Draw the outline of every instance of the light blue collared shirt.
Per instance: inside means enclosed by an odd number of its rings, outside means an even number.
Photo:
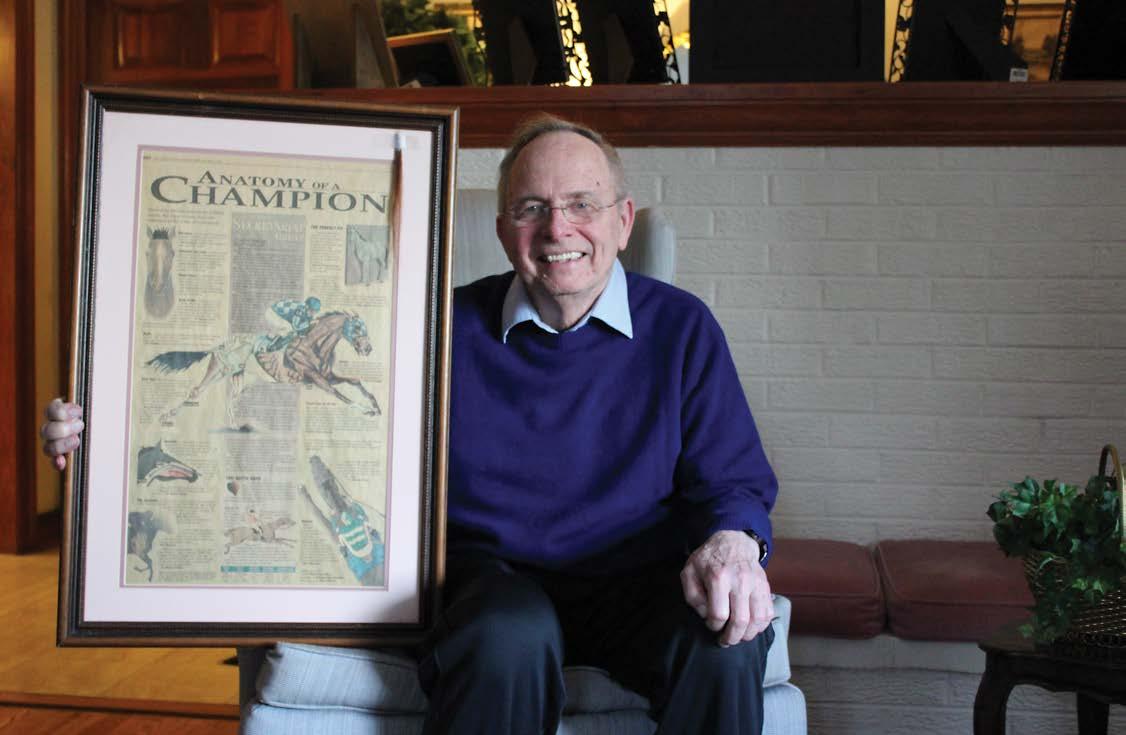
[[[596,318],[632,340],[633,334],[628,298],[628,287],[624,269],[616,258],[607,285],[590,310],[574,325],[565,331],[572,332],[582,328],[592,318]],[[513,327],[529,320],[548,333],[557,334],[558,330],[545,323],[540,316],[518,274],[512,281],[506,295],[502,310],[502,342],[506,343],[508,334]]]

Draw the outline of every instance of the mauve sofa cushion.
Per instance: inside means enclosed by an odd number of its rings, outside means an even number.
[[[978,641],[1007,623],[1027,618],[1033,601],[1022,571],[1022,561],[1017,558],[1006,558],[995,542],[920,540],[883,540],[876,545],[876,557],[885,590],[890,631],[898,637],[919,640]],[[795,622],[797,618],[797,604],[795,600]]]
[[[872,638],[884,630],[885,610],[880,578],[868,547],[846,542],[821,539],[793,539],[775,538],[767,573],[773,592],[788,597],[792,602],[791,629],[792,634],[850,638]]]

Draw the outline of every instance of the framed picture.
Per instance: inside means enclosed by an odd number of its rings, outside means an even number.
[[[472,82],[465,59],[454,30],[450,28],[389,37],[387,41],[392,53],[401,85],[436,86],[470,86]]]
[[[1052,79],[1053,62],[1056,52],[1057,43],[1065,6],[1065,2],[1045,2],[1041,0],[1022,0],[1017,11],[1010,45],[1013,51],[1028,64],[1029,81],[1048,81]]]
[[[457,124],[456,110],[94,87],[85,96],[71,392],[85,408],[86,431],[67,478],[61,560],[58,639],[61,645],[246,645],[292,639],[346,644],[405,643],[422,637],[434,621],[444,569],[445,462],[449,368],[450,253]]]

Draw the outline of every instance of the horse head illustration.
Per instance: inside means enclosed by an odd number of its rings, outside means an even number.
[[[149,239],[146,253],[147,269],[145,284],[145,309],[154,318],[164,318],[169,314],[176,302],[171,273],[175,251],[172,244],[176,228],[154,228],[148,227],[147,232]]]

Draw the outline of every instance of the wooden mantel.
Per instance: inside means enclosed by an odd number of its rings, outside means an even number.
[[[812,145],[861,146],[967,145],[974,146],[1043,145],[1126,145],[1126,82],[1008,83],[865,83],[698,85],[611,85],[586,88],[554,87],[424,88],[384,90],[321,90],[294,93],[333,98],[401,104],[456,106],[461,110],[460,142],[463,147],[503,147],[516,122],[536,112],[547,111],[592,125],[618,146],[785,146]]]

